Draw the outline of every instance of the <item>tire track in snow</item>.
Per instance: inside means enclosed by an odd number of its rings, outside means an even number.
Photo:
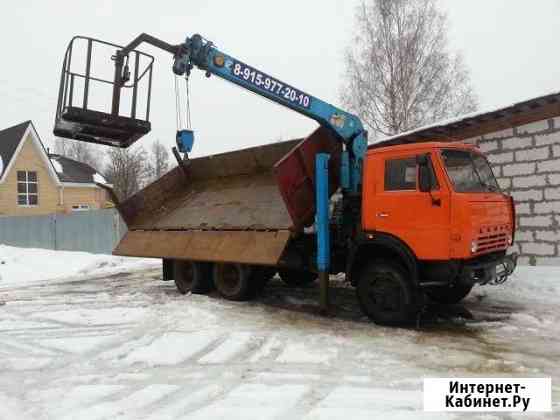
[[[34,320],[32,314],[38,314],[42,322],[53,322],[41,314],[64,310],[75,313],[85,308],[93,313],[111,308],[140,309],[146,316],[136,321],[123,323],[116,311],[111,314],[115,324],[61,322],[54,330],[22,329],[9,339],[24,342],[25,346],[10,347],[9,353],[31,360],[40,340],[103,336],[112,331],[116,334],[113,341],[102,342],[83,352],[49,349],[57,361],[30,372],[10,372],[10,383],[27,383],[17,397],[30,403],[36,413],[48,413],[55,403],[46,399],[29,400],[32,395],[56,386],[63,392],[82,384],[93,386],[118,386],[118,390],[80,403],[72,409],[73,418],[83,415],[135,418],[181,418],[187,415],[196,418],[229,414],[242,408],[246,409],[244,418],[316,418],[335,413],[334,405],[368,416],[384,407],[381,400],[377,405],[368,400],[386,395],[397,400],[392,406],[411,414],[406,394],[399,395],[409,387],[391,379],[406,379],[426,370],[426,364],[411,357],[411,351],[453,345],[455,357],[460,357],[481,345],[481,336],[464,337],[460,332],[453,335],[381,328],[362,321],[354,322],[354,315],[346,313],[341,319],[324,319],[309,313],[293,313],[277,307],[286,304],[281,296],[279,303],[270,302],[270,296],[252,305],[235,305],[212,298],[178,295],[172,285],[156,283],[149,274],[138,273],[115,280],[61,282],[41,290],[48,293],[48,299],[32,299],[24,288],[15,289],[13,298],[30,297],[0,308],[0,314],[7,309],[21,321]],[[200,346],[194,346],[191,330],[206,331],[209,337],[202,337]],[[431,372],[438,373],[448,365],[437,357],[432,360]],[[528,349],[530,361],[547,357],[536,349]],[[101,298],[92,301],[92,289],[88,286],[100,288]],[[293,291],[296,296],[310,296],[315,290]],[[154,355],[168,350],[173,359],[161,354],[162,365]],[[359,353],[372,351],[372,358],[360,359]],[[494,326],[479,326],[484,335]],[[344,303],[348,293],[336,291]],[[206,311],[216,315],[217,320],[207,316]],[[282,293],[291,294],[289,289],[282,288]],[[386,385],[385,391],[373,388]],[[480,358],[480,354],[472,351],[473,357]],[[172,340],[161,339],[171,334]]]
[[[218,346],[212,349],[206,349],[208,350],[205,355],[198,359],[198,363],[208,364],[227,363],[234,363],[234,359],[239,360],[243,359],[246,355],[242,351],[248,349],[250,340],[252,335],[251,333],[242,333],[232,333],[220,342]]]
[[[155,403],[170,393],[176,391],[178,387],[176,385],[158,384],[151,384],[131,393],[118,400],[112,401],[104,401],[67,415],[61,420],[73,420],[77,418],[86,418],[90,420],[113,418],[118,417],[137,418],[142,414],[140,410]]]

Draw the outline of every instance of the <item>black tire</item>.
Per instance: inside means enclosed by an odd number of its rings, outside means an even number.
[[[316,281],[318,277],[318,274],[313,272],[304,270],[288,269],[279,269],[279,275],[283,282],[287,285],[293,287],[299,287],[309,285]]]
[[[254,294],[254,289],[252,288],[251,273],[252,271],[250,266],[240,264],[222,263],[215,263],[213,270],[213,277],[215,287],[222,297],[229,300],[238,301],[242,301],[250,299]]]
[[[205,294],[211,291],[213,285],[211,277],[210,265],[206,263],[180,260],[173,260],[173,278],[178,289],[181,294],[186,294],[190,292],[194,294]]]
[[[396,325],[405,324],[413,321],[418,311],[418,293],[407,277],[406,272],[400,265],[383,261],[374,261],[367,264],[359,274],[356,293],[362,311],[377,324],[386,325]]]
[[[473,286],[471,285],[459,283],[455,283],[452,287],[446,286],[425,288],[426,295],[435,302],[443,304],[455,304],[459,302],[467,296],[471,291]]]

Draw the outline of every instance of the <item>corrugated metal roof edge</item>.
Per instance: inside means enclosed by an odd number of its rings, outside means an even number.
[[[560,116],[560,91],[550,94],[515,103],[508,106],[490,110],[476,112],[437,122],[389,137],[373,143],[369,147],[374,148],[411,142],[430,141],[441,139],[454,140],[460,140],[481,135],[511,127],[554,117]]]

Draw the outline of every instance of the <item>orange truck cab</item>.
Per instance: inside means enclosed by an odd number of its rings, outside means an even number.
[[[346,254],[346,272],[357,289],[357,295],[363,310],[375,320],[386,323],[397,322],[409,316],[406,307],[413,308],[424,295],[439,303],[456,303],[469,293],[474,284],[500,284],[515,270],[517,254],[507,254],[507,249],[513,244],[515,228],[515,207],[512,199],[501,191],[487,160],[477,148],[468,144],[433,142],[426,142],[384,147],[371,147],[368,151],[364,164],[361,200],[361,226],[352,228],[342,220],[338,224],[338,238],[346,232],[353,251]]]

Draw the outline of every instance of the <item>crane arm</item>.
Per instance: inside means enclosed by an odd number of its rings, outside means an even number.
[[[117,90],[119,86],[119,78],[123,78],[122,62],[125,56],[143,41],[174,54],[173,70],[175,74],[188,76],[193,68],[198,68],[206,72],[207,77],[214,75],[271,100],[294,111],[313,119],[323,126],[331,129],[335,136],[347,146],[343,156],[342,181],[342,187],[356,192],[361,179],[362,162],[367,149],[367,134],[361,121],[358,117],[277,79],[219,50],[209,41],[197,34],[186,38],[185,42],[176,46],[164,42],[146,34],[142,34],[121,50],[117,52],[115,76]],[[115,108],[115,96],[118,100],[118,92],[114,91],[113,106]]]
[[[356,116],[339,109],[330,104],[289,85],[235,58],[220,51],[210,42],[205,40],[199,35],[195,35],[185,40],[175,58],[173,70],[176,74],[181,75],[190,72],[194,66],[207,72],[207,75],[213,74],[289,108],[317,121],[321,125],[330,127],[346,144],[363,131],[362,123]]]

